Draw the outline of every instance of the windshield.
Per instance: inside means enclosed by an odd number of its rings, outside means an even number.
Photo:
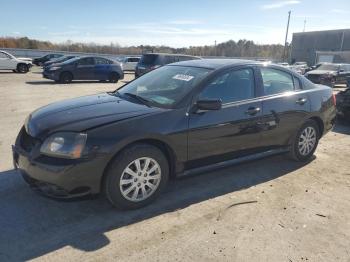
[[[189,93],[194,86],[212,71],[209,69],[192,67],[178,66],[165,66],[148,73],[121,88],[118,92],[121,96],[131,94],[141,97],[142,99],[150,101],[151,105],[168,108],[171,107],[182,99],[185,95]]]
[[[338,71],[339,67],[338,65],[332,64],[323,64],[316,69],[321,70],[334,71]]]

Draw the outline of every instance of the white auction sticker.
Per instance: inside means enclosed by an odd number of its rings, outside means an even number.
[[[192,80],[194,77],[194,76],[182,74],[178,74],[174,76],[173,79],[175,79],[183,81],[187,81],[187,82]]]

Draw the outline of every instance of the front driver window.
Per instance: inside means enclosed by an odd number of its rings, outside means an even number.
[[[293,81],[291,74],[284,72],[283,71],[271,68],[260,68],[263,81],[265,95],[270,95],[287,92],[292,91],[294,90],[294,86]]]
[[[83,58],[78,61],[78,65],[82,66],[83,65],[94,65],[94,59],[92,58]]]
[[[222,103],[226,103],[244,100],[249,99],[254,97],[254,75],[252,69],[241,69],[224,73],[217,77],[203,90],[199,96],[199,100],[212,99],[221,99]]]

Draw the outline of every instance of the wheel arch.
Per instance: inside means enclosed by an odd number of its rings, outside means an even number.
[[[323,121],[320,117],[316,116],[314,116],[306,120],[312,120],[316,122],[319,129],[319,137],[320,139],[323,135],[324,131],[324,125]]]
[[[129,147],[130,147],[137,144],[146,144],[154,146],[163,152],[168,161],[170,178],[174,178],[176,174],[176,163],[177,159],[176,155],[174,151],[169,144],[162,140],[153,138],[142,138],[144,139],[139,139],[128,143],[119,149],[111,158],[108,162],[103,171],[101,180],[100,181],[100,188],[102,191],[104,185],[108,170],[114,160],[119,156],[121,152]]]
[[[16,69],[17,71],[20,65],[25,65],[29,71],[29,65],[27,63],[23,62],[19,61],[21,62],[18,62],[16,66]]]
[[[72,72],[68,70],[65,70],[59,73],[59,78],[61,78],[61,77],[64,73],[68,73],[72,76],[72,80],[74,80],[74,78],[75,78],[73,73]]]

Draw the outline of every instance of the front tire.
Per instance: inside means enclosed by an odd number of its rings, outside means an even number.
[[[314,153],[317,147],[320,135],[319,127],[315,121],[310,119],[311,120],[306,121],[298,131],[292,143],[290,154],[291,158],[297,161],[304,162],[310,160]]]
[[[24,64],[19,64],[17,65],[17,69],[16,71],[20,73],[26,73],[30,70],[29,69],[28,65]]]
[[[68,83],[72,82],[73,78],[73,75],[69,72],[62,72],[59,79],[60,83],[64,84],[68,84]]]
[[[156,199],[166,186],[169,178],[169,165],[167,159],[164,155],[163,152],[156,147],[146,144],[137,144],[122,151],[113,161],[110,165],[107,171],[103,189],[106,196],[112,205],[120,209],[136,209],[147,205]]]

